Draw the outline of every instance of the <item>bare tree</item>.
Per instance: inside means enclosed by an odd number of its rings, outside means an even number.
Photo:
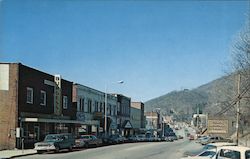
[[[240,91],[242,95],[240,96],[239,94],[238,98],[241,102],[241,118],[242,122],[240,122],[244,125],[250,125],[250,19],[248,18],[246,25],[241,31],[238,35],[238,36],[232,50],[233,60],[233,66],[234,72],[241,75],[240,90]]]

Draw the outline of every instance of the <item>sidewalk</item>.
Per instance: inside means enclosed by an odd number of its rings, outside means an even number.
[[[12,150],[1,150],[0,153],[0,159],[5,159],[17,157],[29,155],[35,154],[37,153],[36,150],[30,149],[22,150],[18,149],[14,149]]]

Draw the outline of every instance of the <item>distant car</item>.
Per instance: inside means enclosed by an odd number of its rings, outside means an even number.
[[[122,135],[116,134],[111,135],[109,137],[109,141],[108,139],[109,144],[114,144],[123,143],[124,141],[124,137],[120,136]]]
[[[210,137],[208,136],[202,136],[198,137],[199,138],[195,141],[198,143],[200,143],[208,139]]]
[[[146,137],[146,141],[148,142],[152,142],[157,140],[156,139],[154,135],[147,135]]]
[[[194,135],[189,135],[189,140],[194,140]]]
[[[74,147],[85,147],[87,148],[93,146],[97,147],[102,145],[102,139],[98,139],[96,136],[92,135],[81,135],[77,138],[76,138]]]
[[[139,140],[138,141],[138,136],[134,135],[130,135],[132,136],[129,136],[127,140],[129,141],[127,142],[138,142]]]
[[[138,137],[138,141],[142,142],[145,141],[146,141],[146,136],[143,134],[141,134],[136,137]]]
[[[220,142],[229,142],[230,140],[229,139],[225,139],[221,137],[217,136],[213,136],[211,137],[210,137],[200,142],[203,146],[204,145],[211,143]]]
[[[75,144],[75,140],[72,134],[68,133],[64,133],[66,134],[52,134],[46,135],[46,136],[43,142],[39,142],[34,144],[35,148],[33,149],[37,150],[38,153],[41,153],[47,151],[53,151],[57,152],[62,149],[69,149],[67,150],[72,151],[72,149]]]
[[[178,134],[178,139],[183,139],[183,136],[179,135]]]

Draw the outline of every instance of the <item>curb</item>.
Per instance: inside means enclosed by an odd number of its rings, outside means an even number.
[[[38,153],[35,152],[33,153],[25,154],[15,155],[8,158],[2,158],[5,159],[10,159],[20,157],[33,155]]]

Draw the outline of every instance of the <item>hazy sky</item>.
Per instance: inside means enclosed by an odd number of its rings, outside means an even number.
[[[105,1],[99,0],[95,1],[85,0],[0,0],[0,62],[19,62],[51,74],[61,74],[65,79],[103,91],[107,83],[109,92],[116,92],[131,97],[133,101],[145,101],[172,91],[186,88],[191,89],[211,81],[224,75],[224,70],[230,58],[230,48],[236,35],[245,23],[247,11],[249,5],[247,1],[191,1],[186,0],[178,1],[155,1],[151,0],[139,1],[117,1],[113,0]],[[124,84],[120,85],[116,84],[117,80],[124,80]]]

